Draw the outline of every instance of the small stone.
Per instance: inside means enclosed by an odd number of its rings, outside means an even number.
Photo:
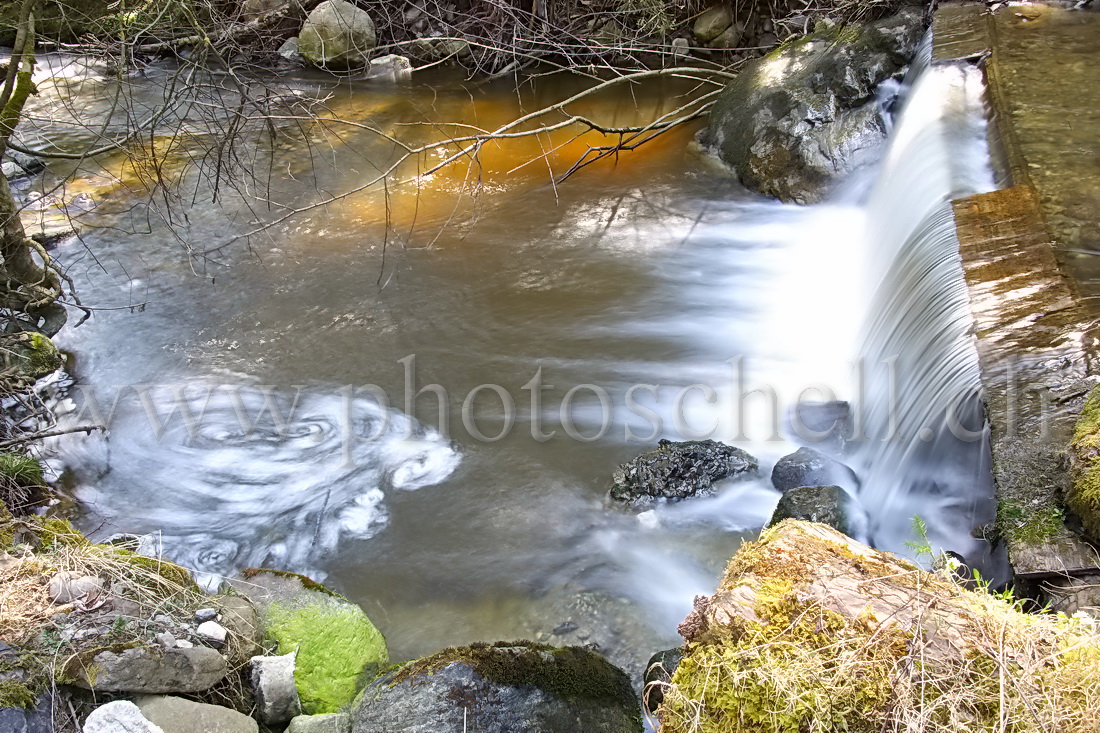
[[[671,44],[672,55],[676,58],[682,58],[689,55],[689,44],[687,38],[674,38]]]
[[[285,733],[348,733],[351,728],[351,720],[349,715],[345,713],[335,713],[331,714],[311,715],[300,715],[291,720]]]
[[[196,631],[198,635],[211,644],[218,647],[224,645],[228,632],[223,626],[213,621],[207,621],[200,624]]]
[[[177,641],[171,633],[165,632],[156,635],[155,639],[157,643],[166,648],[171,648],[176,647]]]
[[[182,640],[176,640],[175,647],[181,649],[189,649],[194,648],[194,644],[190,641],[180,639]]]
[[[202,623],[216,620],[219,613],[217,609],[211,608],[204,608],[196,611],[194,615],[196,621]]]
[[[277,51],[277,55],[285,60],[293,62],[300,62],[301,59],[299,51],[299,41],[298,37],[290,37],[282,44]]]
[[[85,597],[90,593],[101,590],[104,584],[102,580],[95,576],[85,575],[72,571],[62,571],[57,573],[50,579],[48,590],[50,596],[57,604],[68,604]]]
[[[83,733],[164,733],[163,729],[148,720],[134,703],[126,700],[121,700],[108,703],[93,710],[88,716],[83,727]]]
[[[371,60],[367,72],[367,79],[393,82],[404,81],[411,78],[412,66],[408,58],[394,54],[390,54]]]
[[[279,656],[258,656],[251,659],[252,671],[251,678],[259,718],[267,725],[274,725],[285,723],[301,713],[301,707],[294,675],[296,652]]]

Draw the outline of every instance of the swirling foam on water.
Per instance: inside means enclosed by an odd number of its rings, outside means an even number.
[[[344,538],[370,538],[387,525],[386,491],[392,489],[413,490],[442,482],[457,468],[460,455],[443,436],[397,411],[381,407],[373,401],[317,392],[279,392],[267,387],[200,385],[143,389],[123,393],[110,423],[110,436],[70,437],[56,443],[55,467],[88,471],[92,465],[99,478],[81,483],[76,497],[92,511],[87,523],[98,535],[120,532],[157,533],[167,557],[195,570],[202,583],[215,586],[221,577],[250,566],[280,567],[323,577],[323,559],[332,555]]]

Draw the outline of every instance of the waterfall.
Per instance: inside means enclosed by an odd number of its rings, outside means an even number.
[[[968,297],[950,205],[951,200],[994,188],[986,146],[981,71],[969,65],[933,66],[919,76],[901,113],[890,144],[866,203],[865,257],[861,277],[865,312],[859,355],[864,387],[856,400],[863,440],[856,443],[853,459],[863,478],[860,500],[870,516],[872,540],[883,549],[905,553],[914,516],[924,521],[933,548],[951,549],[975,561],[983,546],[970,535],[975,522],[992,520],[993,508],[988,439],[980,397],[979,371]]]

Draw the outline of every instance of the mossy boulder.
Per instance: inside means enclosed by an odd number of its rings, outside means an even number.
[[[1077,516],[1089,537],[1095,541],[1100,541],[1100,386],[1096,386],[1088,395],[1076,423],[1070,448],[1071,470],[1071,486],[1065,498],[1067,507]]]
[[[874,159],[886,140],[886,126],[875,97],[878,86],[891,77],[899,77],[916,51],[926,23],[923,9],[906,9],[894,17],[867,24],[854,23],[824,27],[804,39],[787,44],[746,66],[715,101],[708,127],[700,134],[700,143],[731,168],[746,187],[782,200],[803,203],[818,202],[835,183]]]
[[[663,502],[675,502],[694,497],[714,495],[719,481],[737,478],[751,478],[757,476],[759,464],[755,458],[743,450],[712,440],[677,442],[662,439],[655,450],[644,453],[618,468],[613,475],[609,496],[612,501],[624,504],[635,511],[643,511]]]
[[[51,339],[37,332],[22,332],[5,338],[5,347],[4,360],[7,368],[15,372],[20,381],[31,383],[56,371],[64,366],[64,358]]]
[[[389,663],[385,638],[358,606],[307,578],[286,572],[254,570],[248,572],[245,579],[232,583],[237,591],[251,600],[258,610],[266,638],[277,643],[277,655],[296,653],[295,680],[303,709],[310,715],[338,712],[352,701],[358,692]]]
[[[469,730],[498,733],[525,731],[544,733],[639,733],[642,729],[639,701],[626,674],[594,652],[581,647],[556,647],[523,641],[455,647],[407,664],[383,676],[366,688],[352,712],[354,733],[396,730],[438,733],[460,733]]]
[[[792,733],[804,730],[842,730],[854,733],[888,730],[958,731],[1012,730],[1091,730],[1100,704],[1100,640],[1094,623],[1058,615],[1022,613],[1019,604],[921,570],[910,562],[865,546],[824,525],[788,520],[764,532],[758,542],[744,545],[731,561],[715,595],[696,597],[695,608],[679,628],[687,643],[659,710],[662,733],[729,732]]]

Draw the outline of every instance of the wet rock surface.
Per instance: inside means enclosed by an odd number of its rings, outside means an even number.
[[[644,453],[618,468],[613,475],[613,485],[609,493],[610,499],[624,504],[636,511],[644,511],[662,502],[677,501],[693,497],[713,495],[716,491],[716,483],[727,479],[756,477],[759,465],[755,458],[743,450],[711,440],[680,442],[661,440],[656,450]]]
[[[352,712],[352,733],[399,730],[411,733],[459,733],[468,730],[502,733],[526,731],[545,733],[640,733],[642,726],[638,702],[627,676],[593,651],[576,647],[558,648],[521,642],[501,643],[451,649],[416,661],[375,681],[366,689]]]
[[[850,499],[844,490],[837,485],[797,487],[785,492],[776,507],[769,525],[775,525],[785,519],[795,519],[821,523],[829,526],[843,533],[852,536],[854,529],[850,526],[849,515],[849,505]]]
[[[774,487],[783,493],[799,487],[817,487],[835,485],[855,491],[859,486],[858,478],[851,468],[812,448],[803,447],[793,453],[783,457],[773,467],[771,478]]]
[[[907,9],[892,18],[864,25],[852,24],[822,28],[803,40],[786,45],[747,66],[715,102],[709,125],[700,135],[700,143],[729,165],[746,187],[782,200],[800,203],[817,202],[837,182],[874,158],[886,140],[886,126],[875,94],[881,83],[899,77],[917,50],[925,25],[924,10]]]

